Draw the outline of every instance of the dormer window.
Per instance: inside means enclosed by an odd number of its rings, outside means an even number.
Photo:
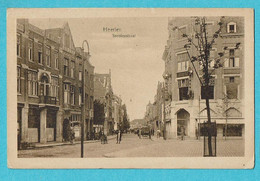
[[[236,33],[236,23],[232,22],[231,22],[227,24],[227,32],[230,33]]]

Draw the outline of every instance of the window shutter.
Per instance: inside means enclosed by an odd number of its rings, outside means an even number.
[[[230,59],[226,58],[224,60],[224,67],[229,67],[229,60]]]
[[[239,67],[239,58],[235,58],[235,67]]]

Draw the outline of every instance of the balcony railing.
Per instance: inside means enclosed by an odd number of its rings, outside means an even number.
[[[56,101],[56,97],[46,96],[41,96],[39,97],[40,99],[40,103],[47,104],[56,104],[57,100]]]

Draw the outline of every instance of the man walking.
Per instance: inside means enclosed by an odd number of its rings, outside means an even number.
[[[120,144],[121,140],[122,134],[120,130],[118,130],[117,133],[117,144]]]

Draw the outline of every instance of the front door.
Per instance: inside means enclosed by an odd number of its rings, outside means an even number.
[[[189,136],[189,125],[190,115],[186,110],[182,109],[177,113],[177,135],[179,136],[183,135],[184,136]]]

